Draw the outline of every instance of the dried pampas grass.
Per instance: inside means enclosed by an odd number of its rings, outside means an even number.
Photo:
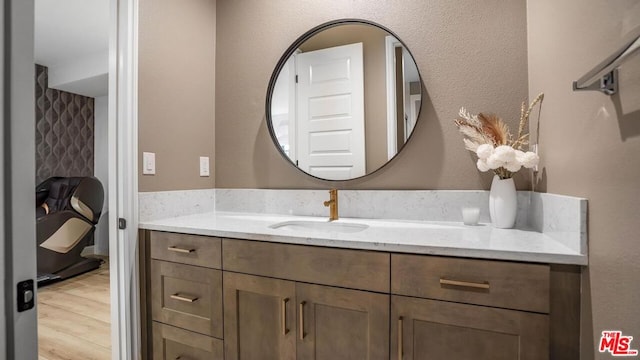
[[[545,95],[541,92],[532,102],[529,106],[525,112],[526,103],[524,102],[522,103],[520,120],[517,138],[513,142],[511,145],[514,149],[522,150],[524,147],[529,145],[529,132],[525,133],[525,127],[528,126],[529,121],[529,117],[532,111],[536,104],[540,103],[540,108]]]
[[[507,126],[502,119],[497,116],[493,114],[486,115],[481,113],[477,115],[482,125],[482,131],[491,139],[494,146],[505,145],[507,144],[511,137],[511,135]]]
[[[480,113],[477,115],[470,114],[463,106],[459,112],[459,118],[453,121],[465,138],[463,140],[467,150],[475,152],[480,145],[485,144],[489,144],[495,147],[502,145],[506,145],[518,150],[522,150],[529,145],[529,133],[525,132],[528,125],[530,115],[534,107],[543,101],[544,97],[543,92],[535,98],[531,104],[527,107],[526,102],[522,102],[520,119],[517,136],[514,139],[506,124],[498,115]]]

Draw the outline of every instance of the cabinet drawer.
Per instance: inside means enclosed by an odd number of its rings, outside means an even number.
[[[223,360],[224,352],[223,341],[215,338],[210,337],[160,323],[154,322],[152,326],[153,336],[153,360],[160,360],[188,359],[192,360]]]
[[[395,294],[506,308],[547,313],[549,312],[550,284],[550,270],[548,265],[516,263],[507,262],[427,256],[392,254],[391,259],[392,293]]]
[[[222,275],[220,270],[211,269],[156,260],[152,260],[150,269],[151,285],[151,311],[153,320],[176,326],[203,334],[222,338],[223,331],[222,322]]]
[[[191,235],[153,231],[150,234],[150,252],[151,258],[155,259],[200,266],[219,269],[221,268],[221,241],[219,238],[203,236]]]
[[[356,289],[383,292],[389,292],[390,272],[389,274],[390,257],[388,253],[307,246],[229,239],[223,239],[224,270],[253,274],[291,280]]]

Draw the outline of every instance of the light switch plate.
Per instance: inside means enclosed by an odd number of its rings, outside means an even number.
[[[143,175],[155,175],[155,153],[147,152],[143,152]]]
[[[209,162],[209,157],[202,157],[201,155],[200,160],[200,176],[203,177],[207,177],[210,175]]]

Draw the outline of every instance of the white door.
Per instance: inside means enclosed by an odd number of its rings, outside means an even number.
[[[33,55],[34,43],[34,5],[33,0],[2,0],[0,8],[0,18],[4,19],[0,28],[0,39],[4,52],[0,57],[0,67],[4,71],[0,76],[2,83],[0,90],[0,112],[2,116],[2,126],[0,126],[0,158],[3,164],[0,168],[0,257],[0,278],[4,280],[2,298],[0,302],[2,306],[0,318],[0,359],[37,359],[37,312],[35,307],[19,312],[19,304],[23,302],[25,291],[18,291],[18,283],[29,280],[35,288],[36,266],[35,199],[35,116],[34,59]],[[34,306],[36,292],[31,292]]]
[[[327,179],[338,180],[348,179],[365,175],[364,95],[363,74],[363,52],[362,43],[353,44],[302,53],[296,58],[298,79],[297,119],[298,123],[297,135],[298,141],[298,166],[303,170],[315,176]]]

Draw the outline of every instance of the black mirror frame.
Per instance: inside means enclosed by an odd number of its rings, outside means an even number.
[[[334,182],[343,182],[361,179],[378,172],[385,167],[395,159],[411,140],[415,132],[415,128],[420,121],[420,116],[422,111],[424,96],[424,84],[418,68],[418,75],[421,86],[421,103],[413,130],[403,145],[399,148],[394,156],[375,170],[358,177],[347,179],[327,179],[318,177],[307,172],[298,167],[284,151],[278,142],[273,126],[273,122],[271,114],[272,99],[275,86],[280,73],[285,64],[294,52],[306,41],[321,31],[341,25],[350,24],[360,24],[374,26],[385,31],[397,39],[407,51],[413,60],[417,67],[417,63],[414,56],[404,42],[393,32],[387,28],[377,23],[367,20],[352,18],[345,18],[331,21],[318,25],[297,38],[287,49],[278,61],[270,79],[267,90],[265,114],[268,130],[274,144],[283,158],[295,167],[299,171],[307,175],[319,180]]]

